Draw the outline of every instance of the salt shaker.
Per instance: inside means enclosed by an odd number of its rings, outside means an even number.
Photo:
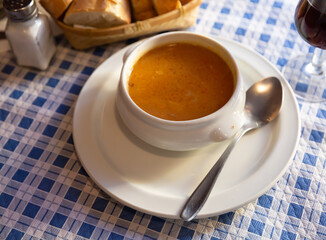
[[[33,67],[44,71],[48,66],[56,50],[55,42],[50,27],[50,25],[46,16],[38,13],[38,9],[34,0],[3,0],[3,5],[8,17],[7,25],[5,30],[6,36],[9,42],[18,64],[22,66]]]

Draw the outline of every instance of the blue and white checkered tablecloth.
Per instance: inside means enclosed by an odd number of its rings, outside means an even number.
[[[23,239],[153,239],[280,239],[284,240],[303,239],[326,239],[326,149],[325,144],[326,104],[298,102],[302,124],[299,144],[292,162],[280,180],[262,196],[248,204],[236,210],[219,216],[187,222],[180,220],[166,219],[146,214],[125,206],[104,193],[85,172],[77,156],[72,138],[72,124],[74,108],[80,91],[92,73],[102,62],[127,45],[129,41],[110,44],[82,51],[74,50],[64,36],[58,36],[57,41],[57,52],[47,72],[17,66],[11,51],[1,51],[0,56],[0,239],[18,240]],[[312,54],[313,49],[299,37],[294,27],[293,16],[297,0],[204,0],[200,7],[197,23],[189,31],[215,35],[240,42],[264,56],[280,70],[290,58],[298,54]]]

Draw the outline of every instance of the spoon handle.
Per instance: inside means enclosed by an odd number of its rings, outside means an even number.
[[[195,217],[202,207],[206,201],[213,187],[215,182],[221,171],[226,161],[235,145],[244,134],[247,130],[245,128],[241,128],[236,134],[231,142],[225,150],[218,160],[211,169],[192,194],[187,201],[180,215],[183,220],[190,221]]]

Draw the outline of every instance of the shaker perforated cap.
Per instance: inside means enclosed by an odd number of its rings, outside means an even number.
[[[7,14],[8,18],[18,21],[23,21],[28,19],[35,15],[37,12],[37,8],[36,4],[34,0],[3,0],[3,6]]]

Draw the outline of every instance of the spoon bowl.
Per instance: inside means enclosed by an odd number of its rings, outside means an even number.
[[[243,135],[247,132],[261,127],[275,119],[279,112],[283,101],[283,91],[281,83],[279,79],[275,77],[268,77],[257,82],[250,87],[246,92],[245,109],[245,123],[234,136],[231,142],[209,172],[188,199],[181,212],[180,216],[183,220],[190,221],[196,216],[206,201],[218,176],[220,173],[233,148]]]
[[[281,107],[283,98],[282,97],[282,87],[280,82],[277,78],[273,77],[269,77],[262,80],[256,83],[249,88],[246,93],[245,109],[246,117],[247,122],[256,122],[260,125],[266,124],[274,119],[277,115]]]

